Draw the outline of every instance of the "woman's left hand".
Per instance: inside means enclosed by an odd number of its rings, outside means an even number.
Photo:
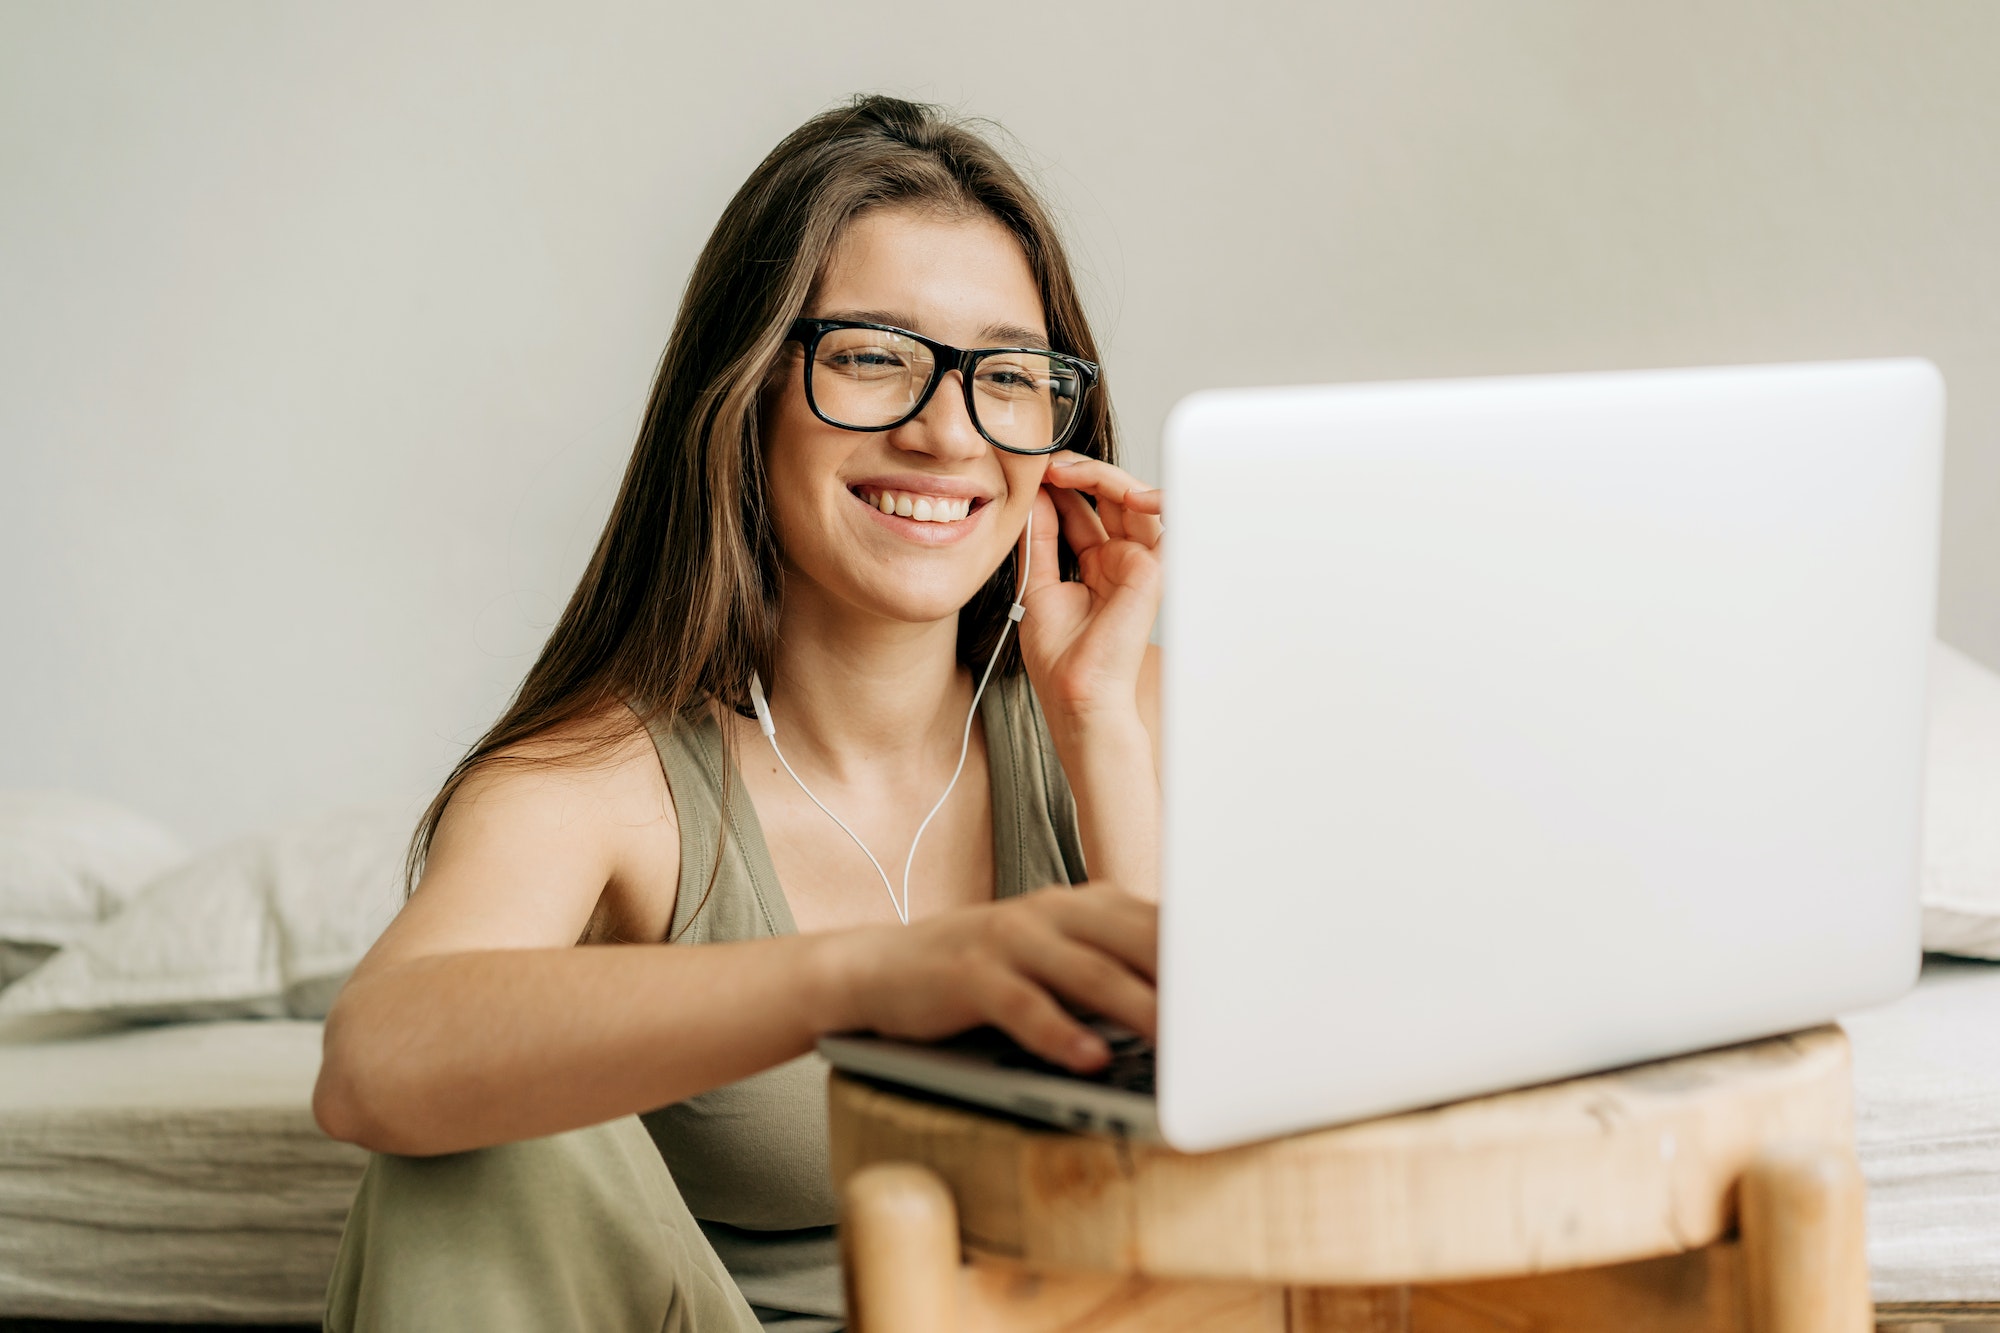
[[[1034,503],[1033,549],[1020,640],[1026,665],[1045,706],[1060,710],[1070,719],[1084,723],[1109,711],[1135,714],[1138,677],[1161,598],[1162,494],[1118,467],[1066,450],[1055,455]],[[1058,530],[1078,559],[1078,581],[1062,582],[1058,565]],[[1087,493],[1097,501],[1095,509],[1082,498]]]

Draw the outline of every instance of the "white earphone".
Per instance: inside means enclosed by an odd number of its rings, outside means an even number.
[[[951,780],[918,829],[904,867],[900,898],[881,864],[856,833],[813,794],[784,757],[775,739],[775,725],[758,675],[753,671],[749,681],[752,703],[761,730],[785,770],[806,795],[859,847],[881,878],[901,923],[910,924],[909,879],[916,851],[923,834],[952,792],[963,769],[969,749],[970,730],[990,675],[1005,644],[1009,630],[1025,616],[1024,597],[1032,551],[1032,508],[1026,529],[1019,587],[996,645],[981,676],[963,730],[960,755]]]

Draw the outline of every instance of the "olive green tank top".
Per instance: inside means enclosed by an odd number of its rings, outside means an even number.
[[[838,1209],[830,1178],[824,1060],[810,1053],[778,1067],[641,1116],[691,1211],[760,1318],[800,1330],[838,1327],[843,1306],[833,1226]],[[719,725],[705,713],[698,719],[661,719],[651,728],[679,823],[681,850],[678,895],[669,938],[691,944],[770,938],[796,931],[751,802],[725,754]],[[996,897],[1011,897],[1045,885],[1082,882],[1084,873],[1073,798],[1053,751],[1044,718],[1024,674],[992,681],[980,703],[990,771]],[[719,872],[703,902],[719,841],[723,843]],[[721,796],[726,771],[731,791],[725,830]]]

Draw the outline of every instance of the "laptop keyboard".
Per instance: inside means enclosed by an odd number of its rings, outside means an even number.
[[[987,1027],[973,1030],[941,1043],[947,1049],[989,1060],[999,1067],[1034,1072],[1104,1086],[1149,1097],[1155,1093],[1155,1048],[1150,1040],[1130,1030],[1103,1020],[1084,1020],[1106,1042],[1112,1052],[1110,1062],[1100,1070],[1082,1074],[1044,1060],[1021,1047],[999,1029]]]

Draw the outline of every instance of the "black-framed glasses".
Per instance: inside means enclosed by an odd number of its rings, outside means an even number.
[[[789,334],[804,345],[805,394],[815,416],[833,426],[860,431],[887,431],[908,422],[925,408],[948,370],[960,371],[968,414],[981,435],[997,448],[1020,454],[1045,454],[1061,448],[1076,430],[1084,397],[1098,376],[1099,366],[1085,359],[1040,348],[1006,347],[959,349],[899,327],[856,321],[799,318]]]

